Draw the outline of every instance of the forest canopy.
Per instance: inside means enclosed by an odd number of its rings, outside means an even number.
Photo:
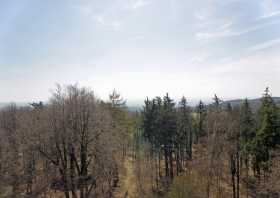
[[[201,101],[195,107],[188,105],[187,97],[182,97],[177,103],[168,93],[162,97],[146,98],[143,107],[137,111],[130,111],[125,100],[117,90],[113,90],[106,101],[97,98],[91,89],[75,85],[63,86],[57,85],[50,98],[46,103],[40,102],[33,102],[26,106],[9,105],[0,110],[0,197],[38,197],[47,198],[52,197],[75,198],[106,197],[160,197],[179,198],[192,197],[196,198],[215,197],[220,198],[279,197],[280,187],[279,179],[280,175],[280,114],[279,105],[271,95],[270,90],[266,88],[260,100],[259,105],[252,107],[252,101],[245,98],[239,104],[223,101],[215,94],[211,104],[206,104]]]

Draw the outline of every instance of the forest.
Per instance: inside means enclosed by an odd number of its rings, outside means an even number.
[[[130,110],[121,94],[115,90],[108,96],[108,100],[100,100],[92,89],[75,85],[62,86],[57,85],[51,95],[49,100],[45,102],[37,101],[24,106],[18,106],[13,103],[0,109],[0,198],[132,198],[280,198],[280,111],[278,101],[274,100],[268,87],[260,96],[260,104],[252,105],[251,100],[245,98],[239,103],[232,104],[214,95],[212,103],[208,104],[201,101],[195,106],[189,106],[187,97],[183,97],[177,102],[169,94],[152,98],[146,98],[141,108],[137,110]]]

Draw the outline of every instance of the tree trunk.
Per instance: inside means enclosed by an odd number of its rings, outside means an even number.
[[[235,197],[239,198],[240,192],[239,193],[240,189],[240,159],[239,152],[237,152],[237,196]]]
[[[191,128],[189,132],[190,133],[189,136],[189,158],[192,159],[192,146],[193,136]]]
[[[172,180],[174,176],[173,169],[173,158],[172,153],[173,155],[172,148],[170,148],[169,151],[169,156],[170,170],[170,177]]]
[[[230,158],[231,170],[232,186],[233,198],[236,198],[236,187],[235,183],[236,185],[235,181],[236,169],[236,165],[234,157],[234,155],[231,155]]]
[[[245,161],[246,171],[246,198],[250,197],[249,196],[249,182],[248,184],[249,180],[248,182],[249,176],[249,163],[248,154],[246,153]]]
[[[167,147],[165,147],[164,150],[165,164],[165,176],[168,177],[169,177],[169,167],[168,158],[168,154]]]

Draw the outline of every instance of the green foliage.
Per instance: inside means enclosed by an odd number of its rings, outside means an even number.
[[[177,133],[176,140],[177,146],[180,146],[185,147],[190,159],[192,156],[192,150],[193,134],[192,119],[191,115],[191,111],[189,107],[187,105],[187,101],[185,97],[182,97],[181,101],[179,103],[177,114]]]
[[[194,127],[196,131],[196,140],[197,142],[199,138],[205,136],[206,134],[205,119],[206,121],[207,112],[206,107],[202,101],[199,101],[199,103],[197,107],[196,108],[195,125],[195,127]]]
[[[167,95],[162,99],[157,97],[151,101],[148,99],[146,99],[144,108],[142,113],[143,125],[142,123],[143,132],[143,136],[153,145],[157,147],[164,145],[172,145],[173,141],[175,137],[177,128],[176,121],[176,115],[175,104],[171,98]]]
[[[161,125],[164,130],[162,130],[161,136],[161,140],[162,138],[164,144],[171,146],[173,143],[174,138],[176,134],[177,129],[176,120],[176,115],[175,104],[168,94],[165,95],[163,99],[163,106],[162,123]]]
[[[252,150],[251,146],[252,147],[253,140],[255,137],[255,122],[253,118],[253,114],[249,104],[248,99],[245,99],[244,102],[241,107],[240,118],[240,126],[241,144],[241,148],[243,153],[248,153]]]
[[[176,166],[177,174],[182,170],[182,166],[181,161],[187,157],[191,158],[192,154],[192,125],[189,106],[188,108],[186,100],[183,96],[178,108],[175,103],[167,93],[163,98],[157,97],[152,100],[146,99],[145,101],[145,105],[142,112],[142,122],[143,136],[151,145],[152,151],[156,152],[160,155],[163,150],[164,154],[165,168],[165,173],[168,178],[169,175],[172,180],[174,170],[173,165],[173,161],[176,157]]]
[[[258,126],[257,130],[256,135],[252,144],[254,157],[254,168],[260,173],[260,169],[267,170],[269,169],[270,165],[271,158],[271,154],[272,150],[276,148],[279,144],[280,137],[279,124],[279,116],[278,109],[273,100],[270,93],[268,87],[263,95],[261,107],[258,112]]]
[[[142,122],[143,134],[144,138],[148,141],[153,145],[157,147],[159,147],[161,143],[160,140],[161,123],[162,119],[161,114],[162,116],[162,102],[161,98],[157,97],[151,101],[147,98],[145,102],[145,105],[142,112]]]

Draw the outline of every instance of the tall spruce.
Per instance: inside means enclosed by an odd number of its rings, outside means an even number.
[[[185,146],[185,150],[188,158],[191,159],[192,157],[192,150],[193,138],[191,116],[190,108],[188,107],[186,98],[184,97],[183,96],[179,103],[178,110],[178,133],[180,134],[181,142],[182,140],[181,145],[183,145]]]
[[[187,159],[191,159],[192,157],[192,152],[193,136],[192,125],[191,112],[190,108],[187,104],[187,99],[183,96],[179,102],[177,112],[177,132],[175,144],[176,146],[176,157],[177,173],[182,170],[182,165],[185,161]]]
[[[176,119],[176,113],[175,104],[173,100],[169,97],[168,93],[164,96],[163,101],[163,115],[162,120],[163,118],[162,126],[164,129],[161,134],[162,134],[162,137],[164,145],[165,160],[170,162],[169,163],[169,175],[171,179],[172,179],[174,175],[173,170],[173,157],[174,141],[176,134],[177,130]],[[168,167],[167,165],[166,163],[166,167]]]
[[[246,181],[245,179],[246,187],[246,197],[248,198],[249,196],[248,192],[249,184],[249,177],[250,159],[250,155],[252,148],[252,143],[256,134],[255,133],[255,124],[252,111],[247,98],[246,98],[243,103],[241,107],[240,114],[240,138],[241,150],[241,154],[243,161],[245,165],[245,173]]]
[[[270,92],[268,88],[266,88],[261,101],[261,106],[258,111],[258,119],[257,117],[258,124],[257,129],[256,136],[253,143],[254,157],[254,169],[257,173],[259,177],[262,169],[265,174],[269,169],[271,165],[271,153],[274,148],[279,144],[280,135],[279,126],[278,109],[271,96]]]
[[[201,137],[205,136],[206,134],[205,124],[207,112],[205,104],[200,100],[198,106],[196,108],[196,116],[197,120],[196,125],[196,142],[198,142],[198,139]]]

